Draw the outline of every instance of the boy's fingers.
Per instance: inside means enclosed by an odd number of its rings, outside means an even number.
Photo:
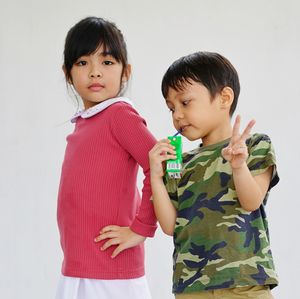
[[[165,149],[166,151],[170,149],[170,150],[174,150],[176,148],[168,143],[159,143],[155,145],[151,151],[154,152],[158,150],[160,150]]]
[[[167,138],[163,139],[157,142],[159,143],[156,144],[167,143],[165,144],[170,144],[171,141]]]
[[[159,149],[158,154],[161,155],[172,154],[176,154],[176,151],[175,150],[170,148],[163,147]]]
[[[177,159],[177,156],[176,155],[164,154],[166,155],[162,155],[160,161],[161,159],[161,162],[168,160],[173,160]]]
[[[224,148],[222,151],[222,154],[223,158],[224,158],[229,161],[230,159],[231,161],[232,149],[230,147],[226,147],[228,148]]]
[[[248,124],[243,133],[242,134],[241,138],[243,141],[247,141],[245,140],[249,137],[251,130],[255,124],[255,120],[251,120]]]
[[[222,153],[229,154],[231,153],[232,149],[231,147],[227,147],[222,149]]]
[[[241,147],[234,149],[232,153],[234,154],[232,155],[238,155],[243,154],[247,155],[248,151],[247,153],[247,148],[245,147]]]
[[[241,119],[240,115],[237,115],[233,128],[232,136],[235,137],[239,135],[240,125]]]

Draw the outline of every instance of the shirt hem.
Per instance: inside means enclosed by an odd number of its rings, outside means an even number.
[[[128,272],[129,271],[123,272],[109,272],[89,271],[68,270],[62,270],[61,273],[65,276],[82,278],[95,279],[113,280],[116,279],[129,279],[138,278],[144,276],[145,276],[145,272],[143,267],[143,269],[139,269],[134,271]]]
[[[234,288],[252,286],[270,286],[270,290],[271,289],[275,288],[279,284],[277,280],[273,279],[275,280],[273,282],[265,283],[260,284],[260,283],[239,284],[237,283],[228,287],[218,287],[218,285],[216,285],[215,289],[212,285],[211,287],[207,286],[206,288],[201,289],[197,288],[193,289],[191,288],[188,290],[181,292],[177,292],[177,291],[173,289],[172,292],[172,293],[176,295],[182,294],[186,294],[190,293],[206,291],[211,290],[229,289]]]

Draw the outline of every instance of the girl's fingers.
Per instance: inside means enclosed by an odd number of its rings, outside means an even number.
[[[255,124],[255,120],[251,120],[248,124],[241,136],[241,140],[243,141],[247,141],[245,140],[249,137],[251,130]]]
[[[117,232],[105,232],[107,233],[103,233],[95,238],[94,241],[97,242],[98,242],[105,239],[111,238],[115,238],[119,235],[118,234]]]
[[[101,248],[102,251],[106,250],[108,248],[113,245],[117,245],[120,244],[120,240],[118,238],[114,238],[112,239],[111,239],[105,243],[104,244]]]
[[[103,227],[99,233],[101,234],[111,231],[118,231],[120,228],[120,226],[114,225],[108,225],[110,226]]]
[[[122,244],[120,244],[114,251],[111,256],[113,258],[114,258],[124,250],[126,249],[124,245]]]

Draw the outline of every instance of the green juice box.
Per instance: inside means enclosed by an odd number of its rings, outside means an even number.
[[[175,149],[177,158],[175,159],[171,159],[166,161],[166,172],[169,177],[174,178],[181,178],[182,166],[182,141],[181,136],[168,136],[168,138],[171,142],[171,145],[175,146]]]

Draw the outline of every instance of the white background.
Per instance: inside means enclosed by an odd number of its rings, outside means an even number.
[[[67,92],[63,74],[61,70],[64,39],[69,28],[82,18],[92,15],[101,16],[115,22],[123,32],[127,41],[130,60],[133,66],[133,74],[128,94],[133,99],[140,114],[146,118],[150,129],[158,139],[174,132],[170,116],[160,92],[161,79],[168,66],[179,57],[199,50],[216,51],[229,58],[239,72],[242,89],[237,110],[243,117],[243,125],[253,117],[258,121],[254,131],[270,134],[275,146],[281,183],[271,192],[268,207],[272,248],[281,284],[273,293],[277,299],[295,298],[299,290],[299,175],[299,129],[300,7],[299,1],[236,0],[132,1],[26,0],[1,0],[0,11],[0,218],[0,297],[6,299],[51,299],[54,295],[62,257],[56,223],[56,200],[60,171],[65,145],[65,138],[72,130],[72,125],[67,121],[77,108]],[[146,243],[146,269],[153,299],[171,299],[171,266],[172,240],[158,231],[154,239],[148,239]],[[189,149],[194,146],[185,141],[184,148]]]

